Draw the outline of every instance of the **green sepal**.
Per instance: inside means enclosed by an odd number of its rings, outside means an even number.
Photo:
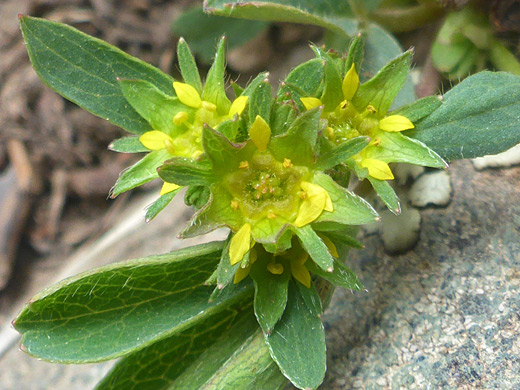
[[[327,272],[332,272],[334,267],[334,259],[323,241],[315,232],[310,225],[307,225],[299,228],[294,228],[294,231],[299,239],[303,248],[310,256],[315,263],[321,268]]]
[[[287,305],[284,314],[272,333],[266,339],[272,358],[278,365],[283,374],[299,389],[315,389],[322,383],[326,369],[326,349],[324,328],[319,317],[309,309],[295,281],[290,280],[289,284]]]
[[[247,96],[251,97],[253,93],[264,80],[268,79],[269,73],[267,72],[263,72],[259,74],[250,82],[247,85],[245,89],[244,88],[240,96]]]
[[[283,273],[279,275],[275,275],[268,271],[266,267],[267,263],[259,259],[262,263],[252,267],[250,275],[254,282],[255,289],[254,306],[255,315],[260,326],[265,335],[269,335],[282,316],[287,303],[287,292],[289,280],[291,277],[290,271],[285,268]]]
[[[117,152],[124,153],[134,153],[149,152],[149,149],[147,148],[140,142],[139,137],[130,136],[128,137],[123,137],[115,140],[111,142],[107,149]]]
[[[283,161],[284,158],[288,158],[292,161],[294,165],[299,165],[308,166],[314,161],[317,135],[320,128],[320,122],[321,108],[315,108],[305,112],[294,121],[289,128],[286,133],[272,138],[269,149],[273,152],[273,154],[279,161]]]
[[[224,86],[225,74],[225,46],[226,40],[223,36],[217,46],[216,54],[212,65],[208,72],[202,96],[202,99],[215,104],[217,107],[217,111],[220,115],[224,115],[228,114],[231,104],[231,103],[227,97]]]
[[[253,89],[249,98],[249,125],[253,124],[257,116],[258,115],[264,119],[266,123],[270,124],[270,115],[272,99],[272,91],[271,86],[268,80],[264,79]]]
[[[192,206],[195,210],[199,210],[206,205],[209,201],[210,196],[210,192],[208,187],[204,185],[202,186],[197,185],[193,186],[189,186],[186,192],[184,197],[184,201],[187,206]]]
[[[202,144],[205,152],[212,163],[215,176],[221,175],[233,170],[237,169],[241,161],[248,160],[256,149],[252,141],[245,144],[233,144],[223,135],[219,133],[207,126],[203,127]]]
[[[156,169],[163,164],[171,156],[165,149],[161,150],[152,151],[136,163],[124,171],[122,173],[115,184],[110,193],[110,197],[114,198],[122,193],[144,184],[159,177]]]
[[[177,97],[167,95],[162,92],[152,84],[143,80],[118,79],[122,93],[129,103],[150,125],[154,130],[158,130],[173,137],[186,130],[173,124],[173,119],[176,114],[181,111],[191,112],[194,110],[181,103]]]
[[[399,162],[436,168],[446,168],[447,164],[437,153],[420,141],[411,138],[399,133],[381,132],[379,136],[381,141],[380,146],[371,146],[366,149],[366,158],[374,158],[388,163],[393,162]]]
[[[311,284],[311,288],[304,286],[301,282],[295,281],[294,283],[298,289],[301,296],[307,307],[313,316],[320,317],[323,313],[323,308],[321,299],[317,291],[315,284]]]
[[[345,74],[350,70],[353,64],[355,64],[356,73],[361,74],[361,67],[363,62],[364,56],[364,40],[360,33],[352,39],[350,43],[346,60],[345,59],[344,74]]]
[[[361,84],[353,98],[352,102],[359,110],[363,111],[368,105],[372,105],[376,109],[378,117],[383,117],[388,111],[397,95],[406,81],[411,61],[413,55],[413,51],[409,50],[388,63],[371,79],[365,83]]]
[[[240,262],[234,265],[230,263],[229,249],[232,233],[230,233],[227,240],[218,265],[217,268],[210,278],[205,282],[212,285],[216,284],[218,290],[221,290],[233,282],[234,275],[241,263]],[[248,256],[249,252],[245,255]]]
[[[285,133],[289,125],[294,122],[294,121],[300,113],[300,111],[294,101],[290,100],[286,100],[282,101],[274,101],[273,108],[271,118],[271,136],[273,137]]]
[[[419,99],[412,103],[402,107],[397,110],[390,113],[390,115],[401,115],[406,117],[412,122],[416,122],[426,117],[442,105],[442,96],[429,96]]]
[[[230,83],[232,88],[236,98],[242,95],[245,89],[232,80],[230,80]]]
[[[280,86],[277,96],[277,101],[293,100],[300,110],[304,111],[304,107],[300,100],[303,97],[317,97],[323,85],[323,77],[325,61],[319,58],[316,58],[299,65],[290,72]]]
[[[241,120],[237,119],[231,119],[225,121],[221,123],[217,126],[216,131],[226,137],[229,141],[234,142],[237,137],[239,133],[239,128],[241,124]]]
[[[227,332],[238,325],[244,326],[244,316],[253,317],[249,304],[244,302],[218,313],[178,334],[159,341],[141,350],[122,358],[115,365],[96,386],[94,390],[167,390],[174,381],[188,369],[207,350],[221,340],[227,338]],[[251,329],[254,329],[254,324],[251,324]],[[250,318],[247,323],[252,323]]]
[[[202,159],[198,160],[189,158],[179,157],[173,157],[162,164],[158,169],[159,177],[166,182],[184,186],[193,186],[191,185],[207,186],[216,180],[213,174],[210,162],[206,159]]]
[[[357,196],[348,190],[342,187],[333,180],[330,176],[317,172],[314,176],[313,183],[319,185],[327,191],[332,201],[334,208],[333,212],[329,212],[324,210],[315,222],[335,222],[346,225],[359,225],[373,222],[379,220],[378,214],[369,203],[362,198]]]
[[[363,287],[360,281],[353,271],[340,261],[334,259],[334,270],[330,272],[325,271],[312,262],[306,263],[306,265],[310,272],[328,281],[334,285],[337,286],[353,290],[361,291]]]
[[[393,214],[397,215],[401,215],[401,206],[400,201],[397,195],[392,187],[387,181],[381,180],[376,179],[370,176],[367,177],[375,191],[387,207]]]
[[[207,233],[220,227],[227,226],[236,229],[240,228],[243,223],[243,217],[239,210],[234,210],[231,206],[232,196],[226,191],[220,188],[218,184],[213,184],[209,187],[211,192],[209,201],[203,208],[196,212],[185,229],[180,234],[180,238],[188,238]]]
[[[329,112],[334,111],[337,106],[344,100],[342,88],[342,79],[340,70],[335,62],[331,60],[326,60],[324,68],[324,90],[320,100],[323,102],[325,112]]]
[[[252,293],[252,286],[246,284],[230,289],[216,300],[208,302],[212,288],[203,284],[215,267],[221,255],[223,243],[213,242],[176,251],[168,254],[123,262],[102,267],[65,280],[37,294],[23,310],[15,321],[15,328],[23,334],[22,345],[29,354],[52,362],[71,363],[97,362],[123,356],[149,346],[155,342],[180,332],[244,299]]]
[[[266,251],[273,254],[279,254],[288,250],[292,247],[292,240],[293,234],[292,230],[286,228],[285,230],[282,230],[281,234],[278,235],[274,243],[261,243]]]
[[[328,152],[324,154],[320,155],[313,168],[316,170],[323,171],[332,168],[358,153],[362,150],[369,144],[370,140],[368,137],[360,136],[351,139],[339,145]]]
[[[353,229],[345,229],[345,226],[338,223],[332,222],[321,222],[319,223],[313,223],[312,227],[315,231],[319,232],[323,232],[328,238],[335,242],[349,246],[358,249],[364,249],[365,247],[361,242],[354,238],[355,234],[351,230]]]
[[[155,218],[158,214],[160,212],[172,201],[175,196],[182,188],[182,187],[162,195],[150,205],[147,207],[146,212],[145,218],[146,222],[149,222]]]
[[[178,42],[177,49],[177,54],[180,71],[185,83],[186,83],[194,87],[201,96],[203,89],[201,80],[200,76],[195,60],[191,51],[186,41],[181,37]]]
[[[173,79],[156,68],[140,60],[125,53],[117,48],[66,25],[38,18],[23,16],[19,20],[28,53],[35,70],[43,81],[59,94],[88,111],[132,133],[141,134],[152,129],[149,124],[128,104],[121,91],[117,78],[124,78],[145,80],[153,84],[163,92],[174,96]]]

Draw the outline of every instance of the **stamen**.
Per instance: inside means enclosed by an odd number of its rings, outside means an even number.
[[[231,203],[231,208],[236,211],[237,210],[239,209],[239,202],[236,200],[232,200]]]
[[[276,215],[273,211],[269,211],[267,215],[267,218],[273,220],[274,218],[275,220],[277,216]]]
[[[249,168],[249,164],[248,161],[241,161],[239,164],[239,169],[247,169]]]
[[[173,118],[173,123],[178,126],[180,125],[188,119],[188,113],[184,111],[179,111]]]
[[[293,165],[290,159],[286,158],[284,158],[284,160],[282,164],[284,168],[289,168],[293,167]]]
[[[202,108],[203,108],[208,111],[213,112],[215,112],[217,108],[218,107],[214,104],[210,102],[204,101],[202,101]]]

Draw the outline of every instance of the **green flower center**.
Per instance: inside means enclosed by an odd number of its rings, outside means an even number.
[[[296,167],[287,162],[279,162],[268,152],[257,151],[250,160],[241,162],[238,170],[226,176],[224,180],[225,187],[233,196],[236,207],[240,208],[246,218],[253,220],[268,218],[282,217],[287,220],[293,220],[297,215],[301,200],[299,195],[301,191],[300,184],[308,174],[308,169],[304,167]]]
[[[339,145],[348,140],[363,135],[373,138],[377,137],[379,130],[378,124],[379,120],[376,118],[374,109],[369,106],[364,112],[358,112],[354,106],[349,101],[344,101],[333,111],[326,114],[326,119],[328,120],[329,126],[325,134],[329,140]]]

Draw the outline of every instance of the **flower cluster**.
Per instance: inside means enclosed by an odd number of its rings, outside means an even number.
[[[152,217],[163,208],[181,188],[187,187],[187,200],[199,208],[180,237],[194,237],[225,226],[231,231],[218,268],[208,282],[216,284],[216,294],[228,285],[241,283],[249,277],[253,279],[258,297],[272,287],[283,292],[272,299],[279,312],[267,317],[259,314],[275,309],[254,304],[261,327],[269,334],[283,313],[289,282],[292,278],[306,288],[315,290],[313,280],[320,278],[347,288],[361,288],[358,279],[339,259],[338,248],[359,245],[353,237],[353,226],[377,221],[379,217],[369,203],[348,189],[348,181],[337,181],[329,173],[339,168],[352,172],[361,180],[368,179],[392,211],[399,212],[397,197],[387,182],[394,178],[389,163],[404,162],[433,167],[445,167],[445,162],[425,145],[404,135],[414,127],[406,108],[389,113],[390,107],[406,79],[412,53],[408,51],[395,59],[371,79],[361,84],[359,74],[362,58],[358,36],[345,59],[315,47],[317,58],[299,66],[289,74],[275,99],[267,74],[261,74],[244,89],[235,86],[235,99],[231,103],[224,88],[224,39],[219,44],[213,65],[203,86],[187,44],[181,40],[178,47],[180,67],[185,82],[173,82],[174,96],[165,96],[143,80],[122,80],[121,85],[128,102],[149,122],[152,129],[136,137],[146,156],[122,175],[120,181],[130,174],[134,186],[157,177],[164,181],[161,197],[152,207]],[[144,175],[142,181],[136,180],[136,172]]]

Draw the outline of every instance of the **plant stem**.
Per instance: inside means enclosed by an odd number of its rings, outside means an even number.
[[[372,20],[380,24],[393,32],[404,32],[411,31],[420,27],[425,24],[433,21],[444,15],[444,10],[439,5],[431,4],[419,4],[419,5],[403,8],[383,8],[375,10],[370,16]]]

